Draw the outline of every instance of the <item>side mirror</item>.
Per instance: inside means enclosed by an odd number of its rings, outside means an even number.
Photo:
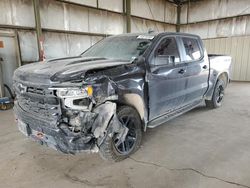
[[[171,65],[175,66],[175,56],[163,55],[157,55],[156,57],[155,55],[154,61],[154,65],[156,66]]]
[[[132,61],[136,61],[138,63],[144,63],[145,61],[145,57],[141,56],[140,56],[136,58]]]

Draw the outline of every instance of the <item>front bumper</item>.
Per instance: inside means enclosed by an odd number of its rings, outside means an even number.
[[[91,133],[85,134],[82,133],[78,134],[74,134],[70,132],[66,124],[59,121],[55,121],[44,119],[40,117],[32,115],[28,112],[22,109],[16,101],[14,108],[14,112],[15,112],[18,123],[19,130],[27,136],[37,141],[42,144],[65,153],[75,154],[82,151],[97,152],[99,147],[107,136],[111,136],[112,137],[114,133],[118,133],[118,138],[123,142],[128,131],[128,129],[122,124],[121,124],[116,115],[116,103],[108,102],[102,104],[97,107],[91,112],[85,112],[87,113],[91,113],[86,116],[93,117],[90,114],[98,114],[94,120],[91,125]]]
[[[94,152],[98,151],[95,143],[94,139],[88,136],[88,137],[68,135],[66,131],[58,126],[57,127],[57,122],[53,122],[43,119],[36,117],[30,116],[30,114],[22,109],[18,104],[15,104],[14,109],[18,125],[19,130],[25,135],[42,144],[62,152],[64,153],[68,153],[72,154],[83,151],[89,151]]]

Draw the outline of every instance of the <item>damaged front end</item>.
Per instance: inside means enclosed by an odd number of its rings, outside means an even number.
[[[25,81],[20,81],[20,79],[15,79],[14,88],[17,96],[14,109],[18,123],[19,130],[26,135],[39,142],[62,152],[74,154],[83,151],[88,151],[97,152],[99,147],[107,136],[117,135],[121,142],[123,142],[127,134],[128,130],[118,119],[116,113],[116,101],[118,97],[115,91],[114,85],[111,80],[103,76],[100,83],[96,83],[93,79],[91,85],[86,84],[81,81],[75,83],[69,82],[57,84],[43,85],[38,85]]]

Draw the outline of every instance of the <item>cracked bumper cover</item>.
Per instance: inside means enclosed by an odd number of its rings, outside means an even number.
[[[64,126],[64,123],[60,123],[60,121],[54,121],[33,116],[29,113],[25,111],[16,103],[14,109],[19,129],[22,133],[36,141],[42,144],[65,153],[70,153],[72,154],[83,151],[97,152],[99,147],[102,143],[106,136],[111,136],[115,133],[121,134],[120,139],[122,140],[126,137],[127,128],[121,124],[116,115],[116,103],[110,102],[106,102],[93,109],[93,112],[87,112],[86,116],[92,117],[96,117],[92,122],[91,130],[91,134],[86,135],[80,134],[74,134],[68,131],[66,126]],[[93,116],[93,114],[97,114],[97,116]]]

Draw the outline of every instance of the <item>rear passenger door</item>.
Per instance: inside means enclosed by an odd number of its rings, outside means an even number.
[[[207,58],[205,58],[201,39],[198,37],[182,36],[184,37],[180,37],[181,45],[183,45],[183,59],[185,62],[187,66],[186,70],[187,82],[187,89],[185,103],[188,104],[199,102],[203,99],[204,94],[205,94],[208,87],[209,67],[209,63]]]

